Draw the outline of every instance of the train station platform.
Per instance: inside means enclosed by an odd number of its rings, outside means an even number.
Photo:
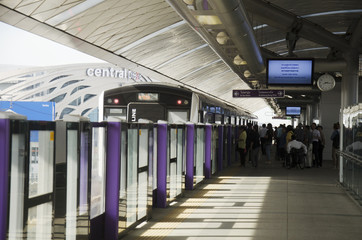
[[[142,239],[203,240],[221,239],[226,240],[264,240],[268,239],[283,240],[310,240],[315,239],[342,240],[361,239],[362,233],[362,210],[346,193],[337,183],[338,171],[325,163],[323,168],[289,169],[282,168],[280,162],[274,162],[270,165],[262,164],[257,168],[235,166],[224,170],[219,175],[204,181],[196,189],[188,191],[171,206],[161,209],[154,209],[151,218],[147,223],[137,227],[122,238],[127,240]]]

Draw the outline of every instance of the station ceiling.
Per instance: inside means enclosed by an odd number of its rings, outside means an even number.
[[[283,57],[316,58],[314,80],[327,71],[340,82],[344,65],[343,53],[352,49],[362,54],[362,0],[305,0],[301,1],[283,0],[229,0],[225,1],[215,0],[66,0],[60,1],[48,0],[0,0],[0,21],[33,33],[122,67],[126,67],[160,81],[176,83],[188,86],[243,108],[252,113],[269,105],[276,110],[284,107],[292,102],[303,107],[319,101],[321,93],[316,86],[305,88],[286,88],[286,99],[233,98],[232,89],[266,89],[265,63],[267,58]]]

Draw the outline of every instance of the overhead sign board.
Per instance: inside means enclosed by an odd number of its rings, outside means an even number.
[[[233,97],[236,98],[284,98],[285,92],[284,90],[233,90]]]

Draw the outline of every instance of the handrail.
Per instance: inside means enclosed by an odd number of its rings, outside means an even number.
[[[351,153],[337,150],[337,154],[342,157],[348,158],[350,160],[354,162],[362,165],[362,156],[361,156]]]

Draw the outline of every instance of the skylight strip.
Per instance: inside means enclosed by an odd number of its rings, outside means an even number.
[[[261,47],[263,47],[278,43],[286,41],[285,39],[281,39],[283,40],[279,40],[267,43],[261,45]]]
[[[269,26],[266,24],[261,24],[263,25],[259,25],[252,28],[255,30],[256,30],[267,27]]]
[[[99,4],[105,0],[87,0],[83,2],[49,19],[45,22],[48,24],[55,26],[89,9],[90,8],[94,7],[94,6]]]
[[[292,51],[295,53],[296,52],[314,51],[323,50],[329,49],[329,47],[319,47],[318,48],[314,48],[304,49]],[[280,53],[280,55],[286,55],[289,53],[287,52],[283,52],[285,53]]]
[[[186,23],[183,19],[182,21],[176,23],[159,30],[148,35],[136,41],[135,41],[128,45],[122,48],[115,51],[115,54],[119,55],[141,44],[146,41],[155,37],[170,30],[180,26]]]
[[[204,44],[198,47],[188,51],[173,58],[153,68],[155,69],[160,68],[170,63],[175,61],[192,53],[198,50],[208,46],[208,44]]]
[[[333,11],[317,13],[304,15],[301,17],[306,18],[322,16],[338,14],[353,13],[362,13],[362,9],[354,9],[352,10],[343,10]]]
[[[199,71],[216,63],[222,61],[222,59],[218,59],[218,60],[212,62],[208,64],[194,70],[183,76],[180,80],[182,80],[191,75],[194,74],[194,73]]]

